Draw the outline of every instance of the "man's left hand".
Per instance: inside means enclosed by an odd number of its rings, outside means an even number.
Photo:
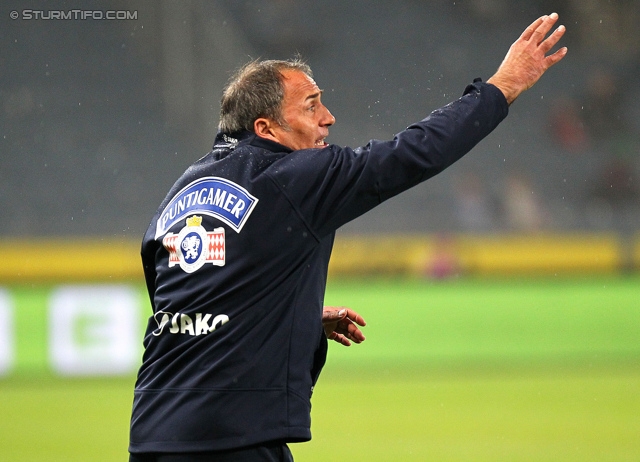
[[[349,308],[325,306],[323,309],[323,314],[322,321],[325,332],[328,339],[333,340],[345,346],[350,346],[351,342],[360,343],[366,339],[358,326],[365,326],[366,322],[359,314]]]

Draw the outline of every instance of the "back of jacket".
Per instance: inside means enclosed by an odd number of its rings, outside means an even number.
[[[496,127],[507,114],[507,104],[499,90],[490,85],[478,83],[468,87],[463,97],[403,131],[390,141],[375,141],[355,150],[331,145],[325,148],[293,151],[250,133],[218,136],[213,151],[190,167],[175,184],[153,218],[142,244],[142,258],[152,309],[144,341],[145,351],[136,386],[131,427],[130,452],[176,452],[233,449],[272,440],[303,441],[310,439],[310,395],[326,357],[327,343],[321,323],[326,276],[335,230],[387,199],[431,177],[456,161]]]

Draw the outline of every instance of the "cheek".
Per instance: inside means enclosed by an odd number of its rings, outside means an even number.
[[[310,138],[315,136],[315,127],[310,123],[299,123],[294,127],[292,127],[292,134],[299,138]]]

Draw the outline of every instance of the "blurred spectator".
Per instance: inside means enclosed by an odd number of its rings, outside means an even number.
[[[455,213],[458,222],[463,231],[484,232],[496,229],[496,211],[484,186],[481,178],[475,172],[468,172],[457,178],[454,183],[455,187],[455,198],[456,202]]]
[[[640,51],[640,36],[637,32],[637,25],[640,20],[640,11],[637,0],[568,0],[572,17],[576,18],[576,33],[579,37],[579,41],[583,50],[598,58],[612,59],[618,61],[623,61],[633,57],[637,57]]]
[[[635,174],[634,160],[638,157],[638,146],[637,137],[630,129],[631,125],[623,104],[624,99],[618,77],[610,70],[597,69],[589,76],[584,114],[589,136],[592,138],[599,164],[595,176],[591,181],[588,190],[588,210],[607,210],[607,216],[611,217],[610,224],[614,226],[621,221],[619,217],[625,213],[624,209],[638,197],[638,190],[633,181]],[[591,225],[603,225],[591,219]],[[605,216],[601,214],[587,213],[591,216]]]
[[[601,175],[594,188],[593,195],[607,201],[613,206],[634,199],[637,193],[633,180],[634,174],[632,164],[625,159],[619,158],[613,158],[602,168]]]
[[[589,142],[585,127],[575,100],[568,98],[559,98],[552,108],[550,116],[550,127],[553,139],[566,151],[572,153],[578,153],[583,151],[588,147]]]
[[[504,210],[506,223],[509,228],[516,231],[537,231],[547,224],[548,218],[538,198],[534,192],[530,181],[524,176],[520,174],[511,174],[506,178],[506,182],[504,196]]]
[[[586,85],[586,94],[584,98],[584,108],[583,115],[588,134],[595,142],[606,142],[627,132],[627,123],[622,109],[623,95],[619,90],[618,78],[610,69],[594,69],[589,76]]]
[[[424,275],[429,278],[438,280],[445,279],[459,275],[460,265],[455,240],[450,236],[446,234],[437,234],[434,239],[432,255],[427,259],[424,271]]]

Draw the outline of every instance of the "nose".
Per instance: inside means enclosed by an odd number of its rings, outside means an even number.
[[[325,113],[322,119],[322,126],[327,126],[325,127],[331,126],[335,124],[336,120],[335,118],[325,105],[323,106]]]

